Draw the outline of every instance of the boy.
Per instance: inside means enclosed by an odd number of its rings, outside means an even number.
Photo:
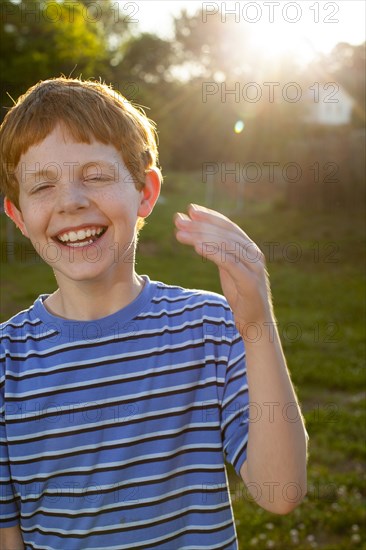
[[[59,287],[53,294],[40,296],[30,308],[16,315],[2,326],[1,384],[2,418],[2,548],[49,550],[120,550],[133,548],[171,550],[238,549],[223,458],[233,464],[259,506],[275,513],[286,514],[301,502],[306,492],[306,454],[307,436],[276,330],[264,258],[258,248],[240,228],[219,213],[196,205],[175,216],[176,239],[217,263],[224,295],[165,285],[135,273],[134,256],[138,231],[156,203],[161,183],[153,125],[144,114],[106,86],[96,82],[59,78],[42,82],[29,90],[8,113],[0,130],[5,211],[53,270]],[[250,418],[249,404],[255,405],[254,419]]]

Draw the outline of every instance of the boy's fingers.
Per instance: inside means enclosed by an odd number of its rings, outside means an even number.
[[[206,227],[211,226],[230,231],[230,233],[238,233],[249,242],[253,242],[250,238],[240,227],[225,216],[218,212],[199,205],[190,204],[188,208],[188,215],[181,213],[176,214],[175,220],[177,224],[188,222],[190,221],[205,224]]]
[[[175,225],[180,228],[184,228],[193,232],[202,233],[216,233],[218,236],[228,234],[235,234],[249,239],[239,227],[230,221],[223,220],[216,216],[195,216],[191,217],[182,213],[177,213],[174,218]]]
[[[221,219],[223,221],[230,222],[232,221],[223,214],[215,210],[199,205],[192,203],[188,205],[188,213],[191,215],[197,216],[216,217]]]
[[[178,218],[176,222],[176,227],[178,230],[177,237],[183,236],[184,240],[191,238],[193,245],[193,240],[197,240],[201,242],[213,242],[220,246],[228,245],[228,249],[249,248],[258,249],[257,245],[252,241],[241,231],[236,230],[235,226],[230,227],[230,229],[226,230],[211,224],[195,222],[189,220],[186,218]]]
[[[262,252],[256,244],[237,237],[237,235],[222,235],[218,238],[217,233],[204,233],[204,234],[181,230],[178,230],[176,234],[177,240],[183,244],[190,245],[194,247],[197,253],[206,259],[210,259],[218,265],[222,266],[228,263],[242,264],[251,270],[261,269],[264,264],[264,256]]]
[[[219,212],[200,206],[191,204],[188,209],[189,216],[193,219],[216,225],[223,228],[238,231],[243,234],[246,238],[250,240],[249,236],[236,224],[231,220]]]
[[[260,273],[266,264],[264,255],[258,246],[248,236],[243,230],[229,219],[217,212],[198,205],[189,205],[188,214],[180,213],[175,214],[176,236],[177,240],[183,244],[191,245],[201,257],[211,260],[217,265],[229,271],[241,264],[247,270]]]
[[[189,216],[183,213],[177,212],[174,217],[174,221],[179,223],[180,222],[185,221],[189,221],[190,220]]]
[[[227,227],[234,224],[226,217],[222,214],[213,210],[211,210],[201,206],[190,204],[187,209],[188,214],[179,213],[175,214],[178,219],[187,219],[212,223],[222,227]]]

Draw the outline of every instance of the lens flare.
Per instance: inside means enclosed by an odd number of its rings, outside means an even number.
[[[235,124],[234,128],[234,132],[237,134],[240,134],[243,130],[245,125],[243,121],[242,120],[238,120]]]

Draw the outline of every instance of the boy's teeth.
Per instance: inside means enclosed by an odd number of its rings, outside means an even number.
[[[59,239],[63,242],[70,242],[74,243],[77,241],[83,240],[92,236],[99,235],[103,230],[103,228],[99,227],[101,228],[89,228],[85,230],[72,231],[59,235]]]
[[[73,242],[68,244],[68,246],[75,247],[82,247],[93,243],[93,240],[88,240],[90,241],[78,242]]]

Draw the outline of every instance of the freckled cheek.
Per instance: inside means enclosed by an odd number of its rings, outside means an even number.
[[[29,207],[27,213],[24,218],[30,223],[36,227],[42,227],[46,225],[50,217],[49,210],[45,204],[41,205],[36,203],[30,211]]]
[[[132,218],[135,216],[138,209],[138,197],[133,193],[124,191],[119,189],[110,192],[106,190],[101,197],[99,195],[99,205],[101,209],[106,210],[107,215],[109,213],[119,217]]]
[[[29,201],[26,207],[20,203],[21,211],[25,225],[28,231],[33,234],[38,233],[41,231],[46,231],[50,217],[49,211],[49,207],[43,203]]]

